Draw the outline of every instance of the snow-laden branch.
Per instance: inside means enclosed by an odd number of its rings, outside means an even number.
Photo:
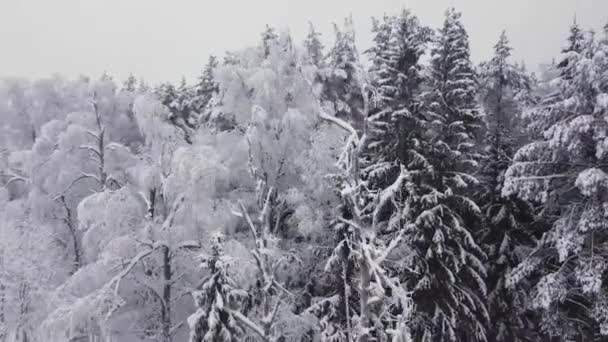
[[[28,182],[28,179],[24,177],[18,175],[14,173],[3,173],[2,176],[5,176],[9,178],[5,185],[6,186],[7,186],[14,182],[18,182],[20,181],[26,183]]]
[[[334,124],[354,136],[358,136],[358,134],[354,127],[345,121],[341,119],[334,116],[332,116],[326,113],[326,111],[322,109],[320,103],[319,106],[319,117],[324,120]]]
[[[408,176],[408,172],[404,165],[400,165],[401,170],[400,173],[396,180],[389,186],[381,191],[378,197],[378,202],[374,210],[373,214],[374,224],[376,223],[380,214],[386,206],[390,203],[394,202],[397,195],[401,190],[403,186],[403,183],[407,180]]]
[[[535,176],[529,176],[513,177],[509,179],[512,181],[519,181],[538,180],[546,180],[562,178],[567,178],[575,176],[571,174],[551,174],[553,175]]]
[[[112,278],[108,284],[113,285],[114,289],[114,295],[118,296],[118,292],[122,279],[128,275],[139,262],[151,254],[162,246],[164,246],[167,244],[155,243],[152,248],[145,251],[139,252],[136,256],[132,258],[128,265],[122,271]]]
[[[103,157],[101,153],[96,147],[88,145],[82,145],[78,146],[78,149],[83,150],[85,150],[91,152],[99,158],[100,160],[104,158]]]
[[[102,184],[102,182],[98,176],[93,174],[87,173],[82,173],[82,174],[74,179],[61,193],[54,197],[57,199],[66,194],[78,181],[89,178],[92,179],[96,181],[100,184]]]
[[[313,85],[311,81],[305,77],[305,76],[301,68],[297,68],[301,75],[303,80],[305,81],[309,88],[309,90],[314,99],[315,99],[320,119],[330,122],[336,125],[350,134],[358,137],[358,134],[354,127],[347,122],[341,119],[334,116],[329,115],[323,108],[320,101],[319,97],[315,94]]]
[[[405,235],[405,229],[402,229],[397,236],[398,237],[393,238],[390,243],[384,250],[381,255],[377,257],[377,258],[373,261],[379,265],[383,263],[391,252],[400,244],[402,240]]]
[[[167,230],[172,227],[175,217],[176,212],[178,211],[182,204],[185,200],[185,194],[180,194],[182,195],[178,196],[174,203],[168,216],[164,222],[161,229],[163,230]]]
[[[263,328],[247,318],[247,317],[238,311],[228,309],[227,311],[243,325],[248,328],[256,334],[264,341],[268,341]]]
[[[93,138],[97,141],[101,140],[100,139],[100,135],[96,132],[86,129],[83,128],[84,132]]]

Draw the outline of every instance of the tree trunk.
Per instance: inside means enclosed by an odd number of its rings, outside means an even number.
[[[342,273],[344,292],[344,306],[346,320],[347,336],[347,340],[351,342],[352,336],[351,318],[350,311],[350,290],[347,277],[348,274],[347,269],[347,265],[344,260],[342,263]]]
[[[28,287],[26,283],[21,283],[19,292],[20,306],[20,310],[19,325],[17,331],[18,336],[19,336],[17,340],[21,342],[27,342],[29,341],[27,333],[27,323],[26,325],[28,310],[29,312],[28,295]]]
[[[66,217],[63,219],[68,229],[72,241],[74,253],[74,264],[72,274],[73,274],[81,267],[82,263],[81,256],[82,254],[80,248],[78,233],[76,229],[73,224],[71,211],[66,202],[64,194],[59,198],[66,211]]]
[[[172,338],[171,337],[171,279],[172,275],[171,264],[171,257],[169,248],[166,245],[163,249],[163,299],[164,303],[163,308],[161,315],[162,325],[162,342],[171,342]]]
[[[154,188],[149,191],[149,201],[148,214],[149,218],[153,220],[154,218],[155,213],[156,197],[156,188]]]
[[[361,320],[361,325],[363,332],[359,338],[359,342],[369,342],[369,324],[371,320],[371,316],[370,309],[368,304],[369,298],[370,281],[369,268],[364,256],[361,263],[360,272],[360,278],[361,282],[360,287],[360,298]]]

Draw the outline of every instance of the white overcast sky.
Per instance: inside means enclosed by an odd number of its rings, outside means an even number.
[[[524,60],[531,69],[557,55],[575,14],[582,26],[599,31],[608,20],[608,0],[255,0],[0,0],[0,77],[17,76],[32,78],[44,77],[56,72],[72,77],[82,74],[97,76],[105,71],[122,80],[131,72],[154,83],[166,80],[177,81],[183,74],[189,79],[196,78],[210,53],[222,56],[225,50],[235,49],[257,43],[265,24],[270,24],[280,29],[289,28],[295,39],[300,40],[305,36],[309,19],[325,35],[324,40],[329,43],[333,37],[331,22],[342,22],[342,17],[352,14],[355,23],[360,51],[369,46],[371,39],[371,16],[380,16],[384,13],[396,13],[407,6],[426,24],[435,28],[442,23],[444,10],[452,5],[462,12],[465,25],[470,35],[473,58],[476,63],[488,56],[502,29],[507,29],[517,60]]]

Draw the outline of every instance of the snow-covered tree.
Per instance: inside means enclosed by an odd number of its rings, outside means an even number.
[[[190,146],[183,141],[181,130],[171,123],[168,109],[147,95],[136,100],[135,111],[138,125],[145,142],[138,162],[129,166],[126,185],[119,189],[106,188],[82,200],[78,206],[78,226],[83,232],[82,249],[88,263],[75,273],[53,296],[53,311],[45,320],[43,331],[57,338],[61,336],[73,338],[81,334],[89,334],[102,338],[120,336],[124,338],[149,338],[166,342],[185,337],[185,319],[191,310],[187,296],[195,288],[199,278],[192,252],[199,250],[206,235],[200,226],[217,225],[220,216],[215,214],[213,202],[220,176],[225,173],[219,162],[202,146]]]
[[[224,236],[220,233],[216,233],[212,238],[210,255],[203,257],[204,266],[209,269],[211,275],[202,286],[201,290],[193,293],[198,310],[188,318],[191,332],[190,342],[237,342],[244,334],[244,329],[240,324],[236,316],[242,320],[246,319],[239,310],[245,301],[248,295],[247,291],[240,290],[235,282],[230,276],[227,269],[229,266],[223,252]]]
[[[277,45],[279,36],[276,32],[275,28],[268,25],[266,25],[265,30],[261,33],[262,41],[261,47],[263,52],[263,56],[266,57],[270,56],[271,50]]]
[[[359,128],[362,126],[364,108],[363,91],[360,87],[361,81],[356,78],[363,76],[357,70],[359,63],[359,54],[356,46],[354,26],[352,17],[347,17],[342,28],[334,23],[335,38],[333,46],[328,53],[326,67],[322,70],[323,88],[322,101],[331,105],[337,117],[352,123]]]
[[[169,118],[173,124],[180,128],[183,132],[183,137],[187,142],[192,143],[192,140],[197,123],[198,124],[196,116],[191,107],[195,92],[186,82],[185,78],[182,78],[179,86],[177,87],[169,82],[160,84],[154,91],[157,97],[165,107],[169,108],[170,114]]]
[[[408,152],[418,144],[422,130],[415,129],[419,126],[421,101],[419,97],[422,83],[422,65],[419,61],[423,55],[430,38],[430,30],[420,24],[416,16],[405,9],[399,16],[385,16],[382,21],[374,20],[375,44],[368,51],[372,64],[370,71],[372,86],[372,97],[368,130],[366,134],[366,157],[361,161],[364,175],[372,188],[381,190],[393,183],[400,173],[400,163],[408,164]],[[386,218],[377,218],[382,222]]]
[[[242,312],[250,324],[239,318],[239,324],[244,326],[247,333],[269,341],[278,338],[293,340],[310,330],[311,324],[304,324],[291,301],[295,298],[290,289],[294,284],[304,281],[303,275],[298,274],[298,263],[287,266],[293,252],[287,252],[290,248],[298,249],[305,233],[314,230],[304,225],[311,219],[293,211],[310,209],[303,203],[303,197],[298,189],[306,180],[301,175],[307,166],[302,164],[302,154],[310,148],[310,133],[314,124],[315,112],[308,84],[301,76],[314,73],[315,68],[309,63],[305,52],[292,44],[289,35],[282,34],[269,45],[267,54],[264,47],[234,52],[232,62],[219,67],[215,75],[219,90],[212,101],[210,120],[222,119],[232,123],[232,128],[224,129],[208,125],[201,130],[200,141],[233,158],[235,163],[230,169],[230,190],[226,191],[224,198],[228,203],[242,202],[238,209],[233,210],[247,225],[234,227],[240,234],[244,227],[250,234],[244,240],[255,245],[251,250],[248,261],[255,268],[253,283],[239,285],[250,294],[249,310]],[[248,212],[254,208],[260,212],[258,219],[251,219]],[[226,136],[234,140],[224,143]]]
[[[608,324],[605,293],[604,268],[606,258],[602,247],[605,241],[606,211],[606,140],[608,125],[606,119],[608,85],[605,80],[608,69],[606,45],[594,41],[592,36],[588,36],[574,48],[565,51],[568,63],[561,66],[562,72],[558,81],[559,91],[545,107],[544,114],[537,117],[544,129],[540,138],[521,148],[514,157],[514,162],[507,171],[503,195],[516,194],[523,199],[542,203],[541,218],[552,224],[552,228],[542,236],[536,247],[511,274],[510,284],[514,287],[521,286],[523,279],[530,279],[534,286],[532,290],[533,306],[541,315],[541,332],[546,335],[590,339],[608,335]]]
[[[584,34],[582,30],[578,24],[575,17],[574,21],[570,29],[570,33],[568,37],[565,45],[562,49],[562,57],[561,61],[556,65],[560,71],[560,76],[564,79],[571,79],[574,75],[571,73],[575,70],[572,69],[572,64],[577,57],[577,55],[581,53],[584,48],[585,41]]]
[[[216,57],[214,55],[210,55],[207,63],[204,68],[202,73],[198,80],[197,84],[194,87],[195,94],[191,106],[194,112],[198,113],[199,117],[205,113],[207,105],[211,99],[218,91],[218,85],[214,77],[214,73],[219,64]]]
[[[33,213],[36,209],[34,205],[35,201],[35,194],[22,198],[10,200],[7,188],[0,188],[0,323],[0,341],[26,341],[35,340],[36,330],[46,312],[46,300],[48,295],[62,280],[71,268],[64,260],[63,256],[64,248],[54,233],[53,224],[39,219]]]
[[[439,30],[431,53],[429,70],[428,91],[423,95],[425,103],[420,122],[423,138],[415,142],[411,157],[405,166],[412,176],[404,188],[405,205],[400,218],[411,226],[406,228],[414,256],[412,272],[407,272],[416,307],[414,333],[414,338],[423,341],[454,341],[462,339],[472,341],[487,341],[486,328],[489,320],[485,300],[486,296],[484,254],[473,235],[480,215],[480,209],[470,196],[473,186],[479,182],[472,174],[478,166],[477,154],[474,147],[479,121],[476,99],[476,77],[470,59],[468,36],[460,20],[460,14],[451,8],[447,10],[443,27]]]
[[[386,261],[396,262],[394,253],[401,241],[403,234],[394,234],[392,242],[380,238],[380,228],[364,214],[361,206],[365,185],[358,165],[365,135],[354,128],[355,126],[340,118],[332,103],[321,104],[325,89],[315,89],[314,83],[309,76],[301,74],[308,84],[309,91],[313,96],[314,111],[318,120],[342,131],[346,139],[335,169],[328,175],[334,182],[341,204],[335,212],[336,217],[334,225],[336,234],[333,250],[325,266],[325,271],[334,273],[339,280],[336,284],[338,288],[323,296],[317,296],[306,311],[319,317],[321,339],[328,341],[347,341],[351,340],[368,341],[376,339],[385,341],[392,337],[395,341],[408,340],[411,303],[409,295],[396,276],[385,267]],[[352,55],[344,63],[351,71],[350,81],[361,94],[365,94],[369,86],[364,68],[359,62],[356,50],[349,49]],[[396,185],[385,191],[376,195],[375,200],[379,202],[391,202],[395,197],[394,189],[400,186]],[[362,104],[359,126],[366,130],[368,105],[367,96],[361,96]],[[354,37],[350,37],[337,45],[334,52],[339,52],[338,47]],[[333,57],[342,58],[339,53],[335,53]],[[400,183],[405,178],[401,177],[395,182]]]
[[[363,206],[363,197],[368,196],[365,189],[366,185],[362,179],[358,165],[363,137],[349,123],[328,114],[319,106],[320,118],[343,129],[349,136],[343,151],[337,164],[338,170],[331,176],[336,180],[342,203],[336,225],[338,240],[333,252],[326,265],[326,272],[340,272],[343,282],[341,288],[343,292],[315,303],[310,310],[322,312],[322,339],[333,341],[341,341],[356,340],[365,342],[374,340],[387,341],[391,339],[397,341],[410,341],[409,323],[412,306],[410,295],[392,269],[386,267],[385,262],[390,261],[400,264],[394,259],[398,257],[405,230],[393,233],[391,239],[386,239],[381,228],[373,218],[388,203],[392,203],[397,200],[397,192],[409,176],[404,167],[401,174],[391,186],[375,195],[374,201],[377,205],[373,215],[366,215]],[[341,327],[335,321],[337,317],[345,326]],[[359,307],[351,307],[352,302],[358,303]],[[342,308],[343,313],[337,313]]]
[[[304,46],[308,53],[310,59],[310,63],[318,67],[318,68],[322,68],[324,64],[325,59],[324,52],[324,47],[320,39],[321,33],[317,32],[311,21],[309,23],[309,29],[308,33],[304,42]]]
[[[529,77],[516,65],[510,61],[511,49],[504,30],[495,46],[493,58],[480,66],[480,97],[485,113],[485,126],[484,149],[480,166],[481,190],[477,199],[484,214],[483,226],[479,234],[479,239],[488,257],[487,262],[488,309],[490,314],[490,326],[488,339],[492,341],[528,341],[535,331],[534,318],[529,315],[529,295],[524,289],[507,289],[506,280],[511,270],[520,262],[524,251],[531,248],[535,242],[533,231],[534,211],[532,205],[513,196],[502,197],[501,192],[505,171],[509,166],[516,150],[522,145],[521,141],[525,131],[523,126],[522,113],[527,104],[523,97],[530,92],[531,84]]]

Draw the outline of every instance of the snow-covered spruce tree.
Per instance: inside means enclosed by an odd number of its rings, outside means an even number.
[[[359,65],[359,55],[355,41],[355,33],[353,25],[352,17],[348,17],[344,21],[343,29],[334,23],[335,39],[334,44],[328,54],[326,63],[326,67],[321,70],[321,75],[323,86],[322,101],[332,106],[332,112],[336,112],[335,116],[346,121],[354,124],[356,129],[361,129],[364,116],[364,103],[362,90],[358,79],[361,76],[357,69]]]
[[[476,85],[475,76],[471,63],[467,34],[460,20],[460,14],[453,9],[447,10],[444,25],[439,31],[432,51],[429,70],[428,91],[424,96],[425,106],[421,121],[421,128],[424,134],[407,166],[411,178],[404,188],[405,205],[401,211],[401,219],[407,223],[408,240],[413,250],[413,272],[405,272],[413,292],[417,320],[413,328],[415,341],[487,341],[486,328],[489,320],[485,302],[486,296],[484,254],[473,236],[473,232],[481,213],[480,209],[470,196],[473,186],[478,183],[477,179],[471,174],[478,165],[474,144],[479,118],[475,96]]]
[[[200,116],[204,114],[207,105],[213,96],[218,90],[218,85],[214,77],[214,73],[219,64],[216,57],[214,55],[210,55],[207,63],[204,68],[202,73],[198,80],[197,84],[194,87],[194,96],[191,102],[191,109]]]
[[[416,17],[405,9],[399,16],[386,16],[380,21],[374,19],[374,46],[367,51],[373,64],[369,72],[372,85],[369,124],[366,136],[363,157],[361,161],[362,174],[371,189],[384,189],[394,182],[400,173],[400,164],[408,165],[412,156],[412,152],[418,145],[423,130],[415,128],[420,126],[420,87],[423,81],[422,66],[419,61],[425,52],[425,48],[431,37],[431,30],[421,25]],[[385,222],[391,212],[385,208],[384,217],[373,218],[380,222]]]
[[[607,186],[608,182],[608,120],[608,84],[605,79],[608,74],[607,44],[595,42],[592,37],[586,37],[579,54],[574,51],[566,51],[569,62],[563,66],[559,84],[560,92],[547,106],[544,115],[538,117],[545,129],[541,138],[521,148],[514,157],[514,163],[507,169],[503,195],[517,194],[523,199],[542,202],[542,218],[552,224],[552,228],[544,234],[533,251],[511,274],[510,286],[522,286],[523,279],[528,279],[534,284],[532,305],[541,315],[541,332],[545,335],[570,339],[581,338],[586,340],[605,339],[608,334],[608,299],[606,294],[605,272],[608,262],[605,249],[608,212]]]
[[[304,42],[304,46],[308,53],[310,59],[310,63],[314,65],[319,68],[323,67],[325,60],[324,51],[324,47],[320,39],[321,33],[317,32],[312,22],[309,22],[309,31]]]
[[[271,51],[278,43],[279,36],[276,32],[275,28],[268,25],[267,24],[265,30],[261,33],[262,41],[261,50],[262,48],[264,57],[268,57],[270,55]]]
[[[571,68],[571,64],[576,60],[578,54],[580,54],[584,47],[584,34],[582,30],[578,24],[575,17],[573,24],[570,28],[570,33],[568,37],[565,45],[562,50],[562,57],[561,61],[557,64],[557,68],[561,71],[560,76],[564,79],[571,79],[574,75],[570,73],[575,70]]]
[[[508,274],[521,260],[522,252],[534,246],[535,240],[531,228],[534,217],[534,211],[532,205],[513,196],[503,197],[501,191],[505,172],[510,164],[516,149],[521,146],[521,137],[524,130],[521,113],[524,105],[522,97],[529,93],[531,85],[529,78],[519,67],[510,61],[511,48],[504,30],[495,46],[493,58],[480,66],[480,97],[485,113],[485,137],[480,170],[481,185],[477,200],[484,214],[483,225],[478,237],[488,257],[486,262],[487,268],[488,308],[491,322],[487,337],[491,341],[529,341],[536,331],[534,318],[529,313],[529,294],[522,288],[508,289],[505,285]]]
[[[219,232],[212,236],[210,256],[203,256],[204,266],[211,272],[211,276],[205,281],[200,290],[193,293],[197,309],[195,313],[188,318],[191,333],[189,342],[238,342],[244,334],[244,330],[234,316],[243,317],[239,310],[249,293],[238,288],[235,282],[228,274],[223,252],[224,236]]]
[[[171,114],[169,118],[173,124],[180,128],[184,134],[184,138],[188,143],[192,143],[194,131],[198,123],[198,114],[193,111],[192,104],[195,94],[195,90],[187,84],[185,78],[182,78],[180,84],[177,88],[172,84],[168,82],[160,84],[159,86],[155,88],[154,92],[163,105],[169,109]]]

